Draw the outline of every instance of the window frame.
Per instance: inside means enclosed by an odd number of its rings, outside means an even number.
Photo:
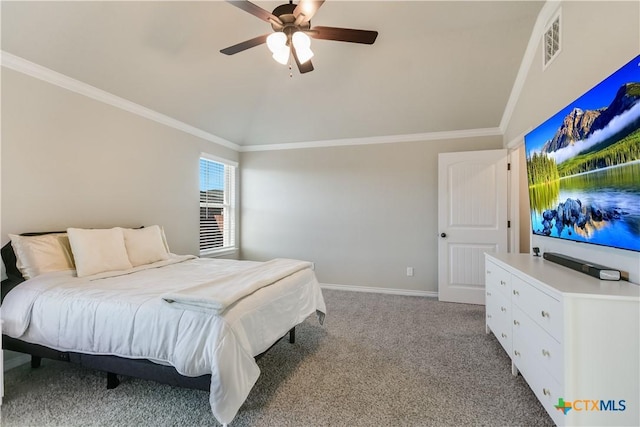
[[[202,172],[200,164],[201,160],[216,163],[224,166],[224,180],[223,199],[222,203],[216,202],[202,202],[199,197],[199,211],[200,213],[202,207],[206,207],[219,208],[223,210],[223,218],[229,218],[231,222],[231,227],[224,226],[222,231],[223,237],[223,245],[220,247],[208,248],[202,249],[200,242],[202,235],[202,217],[199,213],[199,256],[204,257],[212,257],[225,255],[237,252],[238,248],[237,239],[238,235],[237,204],[238,172],[238,162],[201,152],[198,161],[199,196],[201,183],[200,181]],[[226,168],[232,168],[229,172]],[[226,177],[230,178],[229,182]]]

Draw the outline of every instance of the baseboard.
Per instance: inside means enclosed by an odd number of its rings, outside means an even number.
[[[324,289],[342,290],[344,291],[357,292],[376,293],[396,295],[413,296],[436,298],[438,297],[438,292],[398,289],[388,288],[370,287],[362,286],[344,285],[321,283],[320,287]]]
[[[7,357],[7,350],[4,350],[3,359],[3,371],[6,372],[21,365],[29,363],[31,359],[29,355],[25,354],[16,353],[12,352],[15,356]]]

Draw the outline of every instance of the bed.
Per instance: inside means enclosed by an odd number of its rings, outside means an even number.
[[[37,366],[40,357],[65,360],[108,372],[108,388],[118,386],[117,374],[150,379],[179,386],[209,390],[211,409],[215,418],[223,425],[231,422],[261,373],[255,360],[288,333],[293,341],[296,326],[315,312],[322,324],[326,310],[319,284],[308,262],[284,259],[273,260],[266,263],[180,256],[170,253],[160,227],[153,231],[135,232],[117,228],[95,238],[96,233],[68,229],[66,233],[42,233],[12,237],[12,242],[1,249],[9,279],[2,283],[3,348],[33,355],[32,364]],[[49,259],[33,271],[27,271],[23,244],[26,237],[39,237],[42,241],[49,239],[47,251],[62,245],[65,259],[57,259],[58,265]],[[129,241],[148,244],[124,245],[129,263],[110,252],[107,264],[112,263],[105,272],[86,260],[105,250],[103,239],[108,235],[120,252],[120,234],[136,237]]]

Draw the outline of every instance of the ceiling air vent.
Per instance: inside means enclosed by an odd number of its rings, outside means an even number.
[[[545,69],[558,55],[561,49],[561,37],[560,33],[561,19],[560,10],[558,12],[551,21],[551,22],[545,30],[543,44],[543,69]]]

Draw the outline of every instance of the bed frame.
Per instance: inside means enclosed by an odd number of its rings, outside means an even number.
[[[211,374],[197,377],[189,377],[179,374],[174,367],[158,364],[145,359],[130,359],[116,356],[104,355],[96,355],[73,352],[63,352],[40,345],[30,343],[2,334],[2,349],[23,353],[31,355],[31,368],[38,368],[44,358],[75,363],[88,368],[107,372],[107,389],[113,389],[119,385],[118,375],[140,378],[180,387],[210,391]],[[16,266],[16,257],[10,242],[0,249],[8,278],[2,281],[0,286],[0,304],[9,291],[24,281],[24,279]],[[268,349],[254,358],[258,360],[282,339],[288,335],[290,344],[295,342],[295,325],[289,332],[279,339]],[[30,236],[64,232],[38,232],[36,233],[23,233],[24,236]]]
[[[63,352],[40,345],[30,343],[2,334],[2,350],[8,350],[31,355],[31,368],[39,368],[42,358],[63,361],[77,364],[88,368],[107,372],[107,389],[115,389],[119,384],[118,375],[139,378],[179,387],[209,391],[211,382],[211,375],[204,375],[196,377],[189,377],[179,374],[174,367],[158,364],[145,359],[130,359],[116,356],[87,354],[74,352]],[[295,342],[295,326],[287,334],[279,339],[268,350],[254,357],[257,361],[263,356],[281,340],[288,335],[290,344]]]

